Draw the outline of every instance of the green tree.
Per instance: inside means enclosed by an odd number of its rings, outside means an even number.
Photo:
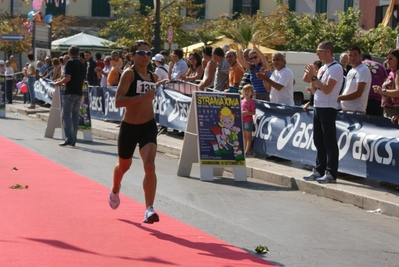
[[[72,29],[72,26],[76,26],[78,25],[78,21],[76,17],[69,15],[58,15],[60,16],[53,17],[51,25],[52,29],[52,40],[56,40],[62,38],[70,36],[77,33],[76,31]]]
[[[384,57],[388,51],[396,47],[397,29],[393,29],[389,27],[379,24],[377,28],[374,28],[367,31],[361,31],[357,36],[357,40],[363,51],[368,52],[374,56]]]
[[[125,46],[129,47],[134,40],[141,39],[151,42],[153,35],[154,10],[149,7],[143,8],[139,1],[133,2],[130,0],[110,0],[109,2],[117,19],[107,23],[107,27],[100,30],[100,36],[113,40],[119,45]],[[203,5],[194,4],[193,0],[183,1],[171,1],[165,0],[161,2],[160,12],[161,24],[161,40],[167,40],[167,30],[169,26],[172,26],[174,30],[173,42],[183,46],[191,44],[192,37],[183,27],[185,23],[196,22],[195,16],[203,6]],[[189,16],[180,16],[184,9]],[[145,10],[144,15],[139,10]]]
[[[0,18],[0,32],[3,34],[18,34],[25,35],[25,41],[4,41],[0,42],[0,50],[8,54],[12,54],[13,49],[15,54],[26,52],[31,52],[31,45],[32,41],[31,37],[31,33],[28,32],[27,27],[27,19],[19,16],[12,17],[8,16],[6,17]],[[26,27],[23,26],[25,22]]]
[[[380,25],[377,28],[366,31],[362,30],[358,24],[361,14],[360,10],[356,8],[349,8],[347,12],[341,11],[336,12],[338,22],[329,22],[326,14],[316,14],[312,17],[303,13],[299,15],[295,12],[288,11],[288,5],[280,4],[276,11],[266,18],[266,24],[270,27],[265,31],[273,31],[273,38],[263,44],[278,50],[299,51],[306,51],[313,52],[320,41],[330,40],[334,45],[334,51],[338,53],[345,51],[350,44],[357,44],[364,51],[368,52],[375,56],[383,56],[390,49],[395,47],[396,37],[396,30]]]
[[[236,43],[240,44],[244,48],[248,47],[248,44],[253,40],[255,36],[258,31],[258,26],[261,19],[262,19],[260,15],[255,15],[251,16],[247,15],[240,15],[237,19],[233,20],[226,16],[221,17],[220,20],[221,23],[218,28],[219,32],[224,35],[228,38],[232,39]]]
[[[219,32],[215,31],[214,26],[212,22],[206,22],[201,24],[201,28],[197,29],[195,29],[190,33],[191,37],[192,43],[196,43],[201,42],[205,45],[210,45],[215,42],[217,41],[217,37],[221,34]]]

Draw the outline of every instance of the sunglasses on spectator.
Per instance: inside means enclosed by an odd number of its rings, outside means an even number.
[[[258,56],[252,56],[254,57],[249,57],[250,60],[253,60],[258,58]]]
[[[137,55],[141,56],[148,55],[146,56],[150,57],[152,53],[151,51],[137,50],[136,53]]]
[[[316,54],[318,54],[326,50],[327,49],[317,49],[316,52]]]

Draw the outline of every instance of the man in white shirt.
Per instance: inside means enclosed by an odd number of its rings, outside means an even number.
[[[186,62],[184,61],[183,56],[183,50],[179,49],[174,49],[170,55],[170,59],[171,59],[168,70],[168,76],[167,78],[158,80],[157,85],[164,84],[171,81],[177,80],[188,71],[188,66]]]
[[[270,102],[275,103],[289,105],[294,105],[293,89],[294,85],[294,76],[292,71],[286,65],[286,60],[284,55],[280,53],[274,53],[272,56],[273,65],[275,69],[269,79],[268,75],[262,75],[262,79],[264,80],[264,84],[266,89],[270,94]]]
[[[188,66],[186,62],[184,61],[183,56],[183,50],[179,49],[176,49],[172,51],[171,56],[171,62],[169,68],[169,79],[172,81],[178,79],[188,71]]]
[[[5,63],[5,70],[6,82],[5,87],[7,102],[8,104],[12,104],[12,94],[14,79],[13,74],[14,76],[14,71],[10,64],[9,60],[8,59]]]
[[[338,62],[334,60],[333,53],[333,44],[327,40],[319,44],[316,52],[319,58],[324,64],[316,73],[314,66],[310,64],[306,66],[305,71],[307,74],[306,82],[311,82],[311,88],[314,95],[313,130],[313,140],[317,151],[316,160],[316,167],[310,175],[302,177],[304,180],[311,181],[317,180],[320,183],[336,183],[338,168],[339,152],[336,133],[336,120],[338,105],[337,100],[342,86],[343,76],[343,71],[342,67]],[[323,172],[324,176],[320,177]]]
[[[341,102],[341,107],[343,111],[347,111],[359,113],[366,114],[366,111],[371,81],[371,74],[369,68],[364,64],[362,62],[361,49],[357,46],[354,45],[348,48],[349,61],[352,67],[347,74],[346,79],[346,83],[342,94],[338,97],[338,101]]]

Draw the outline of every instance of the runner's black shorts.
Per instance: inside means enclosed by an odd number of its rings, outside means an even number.
[[[118,157],[125,159],[130,159],[133,155],[137,144],[139,144],[139,149],[143,148],[147,143],[153,143],[157,144],[157,131],[158,131],[156,123],[154,119],[142,124],[132,124],[122,121],[118,138]]]

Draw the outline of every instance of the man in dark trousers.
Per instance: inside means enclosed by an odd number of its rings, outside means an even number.
[[[66,62],[65,71],[65,76],[61,80],[56,82],[55,85],[65,84],[65,93],[63,98],[62,113],[62,117],[66,138],[64,142],[59,144],[61,146],[75,146],[77,138],[77,134],[79,122],[79,111],[81,104],[82,93],[82,89],[83,83],[85,79],[86,73],[85,65],[79,59],[79,47],[74,45],[69,48],[68,52],[71,59]]]
[[[313,64],[306,65],[305,72],[307,73],[306,82],[311,82],[311,89],[314,96],[313,131],[313,140],[317,151],[316,160],[316,165],[311,174],[303,177],[304,180],[311,181],[316,181],[320,183],[336,183],[338,169],[339,155],[339,151],[337,143],[336,128],[336,123],[337,111],[339,107],[337,101],[342,86],[343,76],[342,66],[334,60],[333,53],[333,44],[327,40],[318,45],[316,54],[324,64],[317,72]]]

